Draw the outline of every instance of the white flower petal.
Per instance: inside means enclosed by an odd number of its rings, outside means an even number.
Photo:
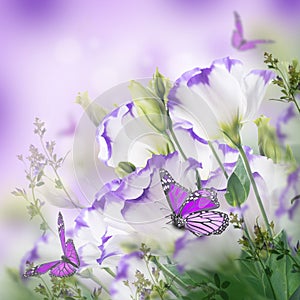
[[[242,87],[243,87],[247,101],[247,111],[245,115],[245,120],[252,120],[257,112],[260,106],[266,91],[267,85],[274,77],[273,72],[266,70],[253,70],[246,76],[245,76]]]

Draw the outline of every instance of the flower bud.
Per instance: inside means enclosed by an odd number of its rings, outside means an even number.
[[[150,81],[149,86],[156,96],[162,100],[165,106],[166,106],[168,99],[167,97],[172,86],[172,85],[169,79],[164,77],[158,70],[158,68],[157,68],[152,80]]]
[[[149,88],[146,88],[139,83],[135,81],[131,81],[129,87],[133,100],[135,106],[139,115],[145,119],[145,121],[157,131],[161,133],[165,132],[167,128],[167,117],[165,107],[163,101],[156,96]]]
[[[98,126],[107,113],[104,109],[97,104],[91,101],[91,99],[89,97],[88,92],[84,92],[82,93],[78,93],[78,95],[75,100],[75,104],[76,103],[82,106],[82,107],[86,112],[89,118],[95,125],[96,126]]]
[[[258,128],[258,143],[260,154],[272,159],[275,163],[278,163],[281,159],[281,149],[278,142],[277,137],[275,130],[269,123],[270,119],[264,116],[261,116],[254,121]]]

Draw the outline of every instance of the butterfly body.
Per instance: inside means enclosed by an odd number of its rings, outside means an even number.
[[[245,39],[244,36],[242,23],[239,14],[236,12],[234,12],[235,24],[235,30],[233,31],[232,38],[231,42],[233,47],[241,51],[243,51],[251,49],[256,48],[256,45],[260,44],[273,43],[275,42],[272,40],[261,39],[249,40]]]
[[[27,270],[23,275],[25,277],[38,276],[47,272],[50,271],[50,276],[61,277],[68,277],[73,275],[77,270],[80,266],[80,261],[75,247],[72,239],[65,240],[65,235],[64,222],[61,213],[59,213],[58,218],[58,231],[63,252],[60,260],[53,261],[46,263],[41,264]]]
[[[219,208],[219,203],[217,199],[217,195],[215,191],[211,189],[203,189],[192,192],[177,183],[167,171],[163,169],[160,170],[161,183],[168,202],[171,209],[172,209],[171,220],[174,226],[180,229],[187,229],[197,236],[216,234],[222,233],[229,224],[229,219],[227,214],[217,211],[211,209]]]
[[[186,224],[185,220],[182,216],[178,215],[177,215],[174,213],[172,213],[171,218],[173,225],[178,228],[185,228],[185,224]]]

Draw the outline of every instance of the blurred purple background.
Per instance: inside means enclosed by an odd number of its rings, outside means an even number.
[[[50,138],[58,138],[61,130],[68,128],[72,120],[78,120],[83,112],[74,102],[78,92],[88,91],[93,99],[110,87],[127,80],[151,76],[156,67],[169,78],[174,80],[187,70],[197,66],[208,66],[212,60],[229,55],[247,61],[249,65],[254,62],[257,67],[263,67],[263,54],[266,49],[276,56],[288,60],[299,56],[300,1],[294,0],[269,0],[263,1],[213,0],[209,1],[199,0],[106,1],[100,0],[81,1],[67,0],[0,0],[0,36],[1,40],[0,63],[0,103],[1,173],[0,238],[8,244],[6,248],[2,249],[0,263],[17,265],[23,253],[9,245],[26,242],[26,233],[20,238],[16,231],[16,216],[26,215],[23,203],[19,208],[20,200],[10,195],[15,186],[22,186],[24,174],[22,166],[16,159],[16,154],[27,153],[28,145],[34,141],[32,124],[36,116],[46,121]],[[241,53],[231,47],[231,35],[234,28],[233,11],[237,11],[242,18],[246,39],[263,38],[275,40],[275,44],[261,45],[256,49]]]

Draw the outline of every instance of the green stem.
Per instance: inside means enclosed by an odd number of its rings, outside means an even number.
[[[177,148],[184,160],[187,160],[187,157],[183,151],[177,138],[173,130],[172,126],[173,125],[169,126],[169,131],[174,142]]]
[[[294,102],[299,114],[300,114],[300,108],[293,94],[291,93],[290,92],[289,84],[287,80],[286,79],[286,78],[281,70],[281,68],[280,70],[277,66],[277,69],[280,74],[285,86],[285,90],[288,90],[290,94],[292,97],[292,101]]]
[[[110,293],[109,291],[101,282],[95,275],[91,273],[89,278],[96,283],[109,295]]]
[[[219,165],[219,166],[221,169],[226,179],[230,178],[229,177],[229,176],[226,171],[216,151],[211,141],[208,141],[208,144],[211,150]]]
[[[180,286],[184,288],[185,290],[189,290],[191,288],[186,284],[178,277],[169,270],[162,264],[159,262],[155,256],[151,256],[151,261],[166,275],[170,278]]]
[[[149,267],[149,259],[147,258],[143,261],[145,261],[146,267],[152,282],[154,286],[157,286],[157,283],[154,277],[153,276],[151,271]],[[164,300],[163,299],[163,298],[159,290],[156,291],[158,292],[160,299]]]
[[[273,295],[273,299],[276,300],[277,300],[276,294],[272,283],[268,273],[267,274],[265,266],[264,264],[259,256],[259,255],[257,252],[256,255],[260,264],[261,264],[261,266],[266,276],[270,287]]]
[[[169,114],[169,111],[167,111],[168,121],[168,129],[172,138],[174,142],[173,144],[173,146],[175,142],[176,147],[180,153],[182,157],[186,162],[188,159],[183,150],[177,138],[173,129],[173,124]],[[199,173],[198,170],[195,170],[196,174],[196,182],[197,188],[199,191],[202,187],[201,182],[201,178]]]
[[[272,237],[272,233],[267,216],[261,199],[257,186],[252,173],[248,159],[241,145],[237,145],[237,147],[238,149],[242,159],[247,173],[253,188],[257,201],[259,207],[263,218],[264,220],[265,225],[270,237]]]
[[[297,267],[298,268],[300,269],[300,266],[298,261],[289,253],[286,255],[291,258],[290,259],[294,262],[294,263]]]
[[[104,267],[103,269],[114,278],[116,277],[116,274],[108,267]]]
[[[48,293],[50,298],[53,299],[54,299],[54,294],[53,296],[49,288],[44,279],[40,276],[39,277],[44,285]]]
[[[300,115],[300,108],[295,98],[293,96],[294,100],[293,100]]]
[[[239,151],[244,163],[246,169],[254,190],[256,196],[263,215],[269,231],[269,233],[271,233],[271,229],[270,229],[268,220],[264,210],[260,196],[255,182],[252,173],[247,157],[242,147],[243,146],[236,145]],[[265,273],[271,289],[273,296],[274,300],[277,300],[276,295],[271,281],[267,273],[266,272],[265,267],[258,254],[250,236],[246,223],[244,223],[244,228],[243,228],[246,236],[249,242],[250,246],[254,252],[259,262],[260,263],[264,273]],[[230,178],[229,177],[222,163],[211,142],[209,140],[208,143],[220,167],[221,168],[226,179]],[[240,204],[238,201],[237,205],[240,209]]]
[[[177,297],[177,299],[181,299],[180,300],[182,299],[182,295],[179,290],[175,287],[171,285],[168,287],[168,288],[173,295]]]
[[[244,231],[249,242],[251,248],[258,260],[260,265],[261,265],[262,270],[265,274],[266,276],[270,287],[273,295],[273,299],[276,300],[277,300],[276,294],[273,286],[269,276],[267,272],[266,273],[266,268],[259,255],[259,253],[257,253],[255,245],[253,243],[248,230],[247,227],[247,226],[244,222]]]
[[[32,199],[33,199],[35,207],[36,207],[38,215],[39,215],[42,220],[45,225],[46,223],[47,229],[48,227],[50,231],[54,234],[56,234],[53,230],[49,225],[48,223],[41,212],[39,207],[38,206],[38,200],[36,198],[34,188],[35,187],[31,186]]]

